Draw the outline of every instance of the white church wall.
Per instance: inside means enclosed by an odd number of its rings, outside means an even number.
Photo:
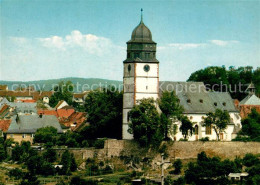
[[[136,66],[136,76],[140,76],[144,77],[146,76],[153,77],[157,77],[158,75],[158,64],[144,63],[137,63]],[[144,71],[144,67],[145,65],[149,65],[150,66],[150,70],[147,72]]]
[[[198,134],[194,134],[196,133],[194,131],[192,136],[188,136],[188,140],[190,141],[194,141],[198,140],[202,138],[208,137],[210,141],[211,140],[217,140],[217,136],[213,128],[211,128],[211,134],[206,134],[206,128],[207,127],[203,126],[203,117],[206,117],[206,114],[184,114],[195,124],[192,126],[198,125]],[[229,124],[223,133],[222,135],[221,133],[220,139],[223,141],[231,141],[234,137],[232,133],[233,133],[234,128],[234,124]],[[179,141],[181,139],[183,139],[183,136],[180,130],[179,129],[181,125],[181,122],[177,121],[179,122],[172,123],[177,125],[177,133],[174,135],[170,135],[170,137],[171,139]],[[237,113],[231,113],[231,116],[235,116],[233,115]],[[236,120],[238,122],[235,124],[240,124],[240,122]]]
[[[137,92],[153,93],[157,93],[158,91],[158,78],[136,78],[136,92],[139,93]]]

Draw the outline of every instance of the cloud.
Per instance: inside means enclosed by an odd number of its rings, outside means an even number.
[[[209,42],[215,45],[223,47],[228,45],[231,44],[235,44],[239,43],[239,41],[233,40],[228,41],[220,40],[210,40]]]
[[[172,43],[167,45],[170,47],[171,47],[179,49],[179,50],[192,49],[206,46],[208,44],[204,43]]]
[[[39,38],[37,39],[41,42],[42,46],[54,49],[65,50],[67,50],[75,48],[80,48],[86,51],[91,54],[94,54],[101,55],[107,51],[119,46],[115,46],[110,39],[104,37],[100,37],[92,34],[83,34],[79,31],[77,30],[73,30],[70,34],[65,36],[66,37],[53,36],[45,38]]]

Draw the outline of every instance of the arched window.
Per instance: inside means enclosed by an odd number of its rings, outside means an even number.
[[[195,125],[195,135],[198,135],[198,125]]]

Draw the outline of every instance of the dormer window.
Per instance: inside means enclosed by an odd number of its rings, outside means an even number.
[[[214,106],[217,106],[217,102],[214,102]]]
[[[134,53],[134,58],[139,58],[139,53]]]
[[[188,98],[187,103],[191,103],[191,100],[189,99]]]
[[[223,102],[223,106],[226,106],[226,102]]]
[[[201,103],[203,103],[203,100],[201,99],[198,101]]]

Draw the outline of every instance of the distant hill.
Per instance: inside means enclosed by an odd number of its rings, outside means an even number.
[[[96,89],[100,87],[113,86],[122,89],[122,81],[111,80],[94,78],[85,78],[67,77],[69,78],[52,79],[48,80],[30,81],[24,81],[26,82],[20,81],[4,81],[0,80],[0,85],[8,85],[8,89],[10,90],[14,90],[19,86],[23,87],[28,86],[34,86],[36,90],[40,90],[47,91],[52,90],[56,83],[57,84],[62,81],[66,82],[67,81],[71,81],[74,85],[75,86],[74,91],[76,92],[80,92],[86,90]]]

